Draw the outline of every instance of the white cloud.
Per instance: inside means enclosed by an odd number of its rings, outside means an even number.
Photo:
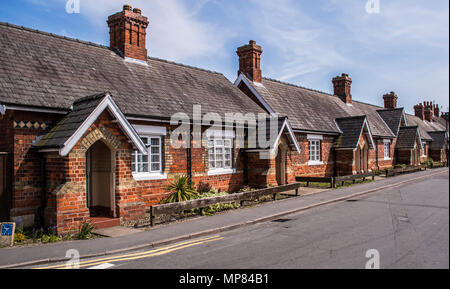
[[[268,74],[276,75],[278,79],[285,81],[317,72],[321,70],[328,70],[341,64],[350,62],[350,60],[343,56],[333,45],[330,36],[334,33],[334,28],[328,25],[319,22],[311,17],[300,9],[298,4],[290,0],[274,1],[267,0],[263,1],[253,1],[254,8],[252,18],[261,20],[256,22],[251,27],[257,36],[261,38],[272,49],[276,49],[277,58],[273,63],[265,62],[265,67]]]
[[[219,33],[219,28],[211,24],[198,20],[195,16],[206,5],[212,1],[206,0],[191,1],[188,6],[185,1],[179,0],[152,1],[136,0],[127,2],[134,7],[137,7],[142,9],[144,15],[148,17],[150,22],[148,30],[147,43],[147,48],[151,56],[162,58],[174,61],[188,61],[188,59],[208,58],[208,56],[213,56],[217,57],[217,52],[221,51],[227,36],[225,32]],[[121,11],[124,2],[121,0],[105,0],[89,1],[81,0],[81,13],[106,33],[107,29],[106,20],[108,16],[117,12]]]

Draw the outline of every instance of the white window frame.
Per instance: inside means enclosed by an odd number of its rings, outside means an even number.
[[[322,140],[320,139],[309,139],[308,142],[309,160],[308,165],[323,165],[322,156],[322,147],[321,149],[322,144]]]
[[[236,171],[233,167],[233,158],[234,138],[230,136],[222,136],[211,134],[208,138],[208,168],[209,166],[208,175],[210,176],[214,175],[231,174],[235,173]],[[229,156],[229,160],[227,160],[225,151],[226,149],[230,150]],[[222,162],[222,167],[217,167],[217,162]],[[216,149],[222,149],[222,153],[217,153]],[[230,165],[226,167],[225,162],[229,161]],[[229,140],[230,145],[228,146],[224,144]],[[221,159],[217,159],[217,155],[221,155]],[[214,167],[211,166],[211,162],[214,162]],[[211,155],[215,156],[213,161]],[[211,148],[211,141],[213,145]],[[220,144],[221,141],[223,144]]]
[[[132,172],[134,179],[139,181],[152,180],[167,179],[167,175],[163,174],[163,136],[159,135],[140,135],[141,139],[146,138],[148,143],[146,144],[148,152],[147,159],[147,163],[148,171],[140,172],[137,171],[137,167],[139,163],[137,158],[141,155],[139,151],[134,151],[131,157],[135,160],[132,159]],[[152,170],[152,166],[155,162],[152,161],[152,155],[157,155],[152,153],[152,147],[157,147],[151,145],[151,139],[159,139],[159,153],[158,151],[159,159],[159,170]],[[133,169],[133,162],[135,167]]]
[[[384,160],[391,160],[391,150],[390,152],[391,146],[391,141],[389,140],[384,140],[383,152],[384,154]],[[386,149],[387,148],[389,149]]]

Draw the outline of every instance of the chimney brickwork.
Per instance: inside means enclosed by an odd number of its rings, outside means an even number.
[[[352,79],[348,76],[349,75],[344,73],[340,76],[335,77],[332,81],[334,89],[334,95],[338,96],[342,101],[348,104],[352,103],[351,89]]]
[[[108,21],[107,22],[110,29],[110,49],[117,49],[127,58],[131,58],[143,61],[147,61],[146,36],[146,30],[149,23],[147,17],[143,16],[141,10],[138,8],[132,9],[131,5],[124,5],[123,11],[117,13],[108,17]]]

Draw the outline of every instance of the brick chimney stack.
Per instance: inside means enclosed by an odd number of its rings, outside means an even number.
[[[108,21],[107,22],[110,29],[110,49],[117,49],[122,53],[125,58],[131,58],[143,61],[147,61],[146,36],[146,30],[149,23],[148,18],[142,15],[141,9],[137,8],[133,9],[130,5],[124,5],[122,11],[108,17]]]
[[[424,106],[421,104],[419,104],[414,106],[415,116],[421,119],[422,120],[424,120]]]
[[[437,104],[435,104],[434,111],[434,116],[438,118],[440,117],[440,112],[439,105]]]
[[[431,122],[434,114],[434,106],[432,102],[424,102],[424,120]]]
[[[341,100],[347,104],[351,104],[352,102],[351,89],[352,79],[348,76],[349,75],[344,73],[340,76],[335,77],[332,81],[334,89],[334,95],[338,96]]]
[[[261,46],[257,45],[255,41],[251,40],[248,45],[245,45],[238,48],[236,52],[239,58],[239,67],[238,76],[243,73],[252,80],[257,83],[261,83],[262,79],[262,72],[260,66],[261,55],[263,51]]]
[[[397,104],[398,96],[394,93],[396,92],[390,92],[390,93],[383,96],[384,102],[384,107],[387,109],[393,109],[397,108]]]

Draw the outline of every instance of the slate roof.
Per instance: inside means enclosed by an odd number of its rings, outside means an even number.
[[[399,149],[414,149],[415,142],[418,136],[419,131],[417,126],[409,126],[407,127],[401,127],[398,134],[397,142],[396,147]]]
[[[358,116],[356,117],[339,118],[335,120],[342,132],[342,133],[336,140],[334,144],[334,148],[345,149],[352,149],[356,148],[360,138],[363,127],[366,117],[364,116]]]
[[[62,147],[67,140],[72,136],[81,125],[95,109],[105,96],[105,92],[87,97],[81,99],[75,102],[73,106],[73,111],[69,113],[61,120],[45,135],[37,142],[34,146],[41,149],[48,148],[58,148]]]
[[[422,120],[414,115],[406,114],[406,118],[409,126],[417,126],[419,127],[419,131],[422,139],[426,141],[432,141],[432,137],[430,136],[429,132],[438,131],[445,131],[445,121],[443,126],[442,123],[436,122],[430,122]]]
[[[353,107],[358,111],[352,115],[358,115],[365,114],[367,117],[368,124],[373,135],[376,136],[386,138],[393,138],[396,136],[396,132],[392,132],[390,128],[386,123],[378,112],[382,107],[374,105],[361,102],[360,101],[352,100]]]
[[[377,112],[381,107],[354,101],[351,106],[346,104],[336,96],[322,92],[283,82],[267,78],[263,78],[261,84],[254,83],[243,75],[248,82],[275,112],[285,115],[288,117],[293,129],[306,131],[323,132],[339,134],[340,132],[334,121],[338,118],[358,116],[366,115],[367,117],[370,129],[373,135],[382,137],[393,138],[394,135],[378,114]]]
[[[110,91],[116,103],[126,116],[156,117],[169,119],[173,113],[184,112],[191,116],[194,104],[202,104],[202,113],[215,112],[223,116],[226,112],[235,113],[259,113],[264,111],[231,83],[222,74],[149,57],[147,66],[126,61],[114,51],[104,46],[4,23],[0,23],[0,96],[0,103],[62,109],[68,111],[74,100],[106,90]]]
[[[432,138],[433,140],[431,143],[430,148],[433,149],[444,149],[445,147],[446,132],[444,131],[438,132],[440,131],[437,131],[433,132],[429,132],[429,134]]]
[[[397,136],[398,134],[399,129],[402,123],[402,118],[404,113],[404,109],[402,108],[399,108],[395,109],[389,109],[381,110],[377,111],[378,113],[393,133]]]

